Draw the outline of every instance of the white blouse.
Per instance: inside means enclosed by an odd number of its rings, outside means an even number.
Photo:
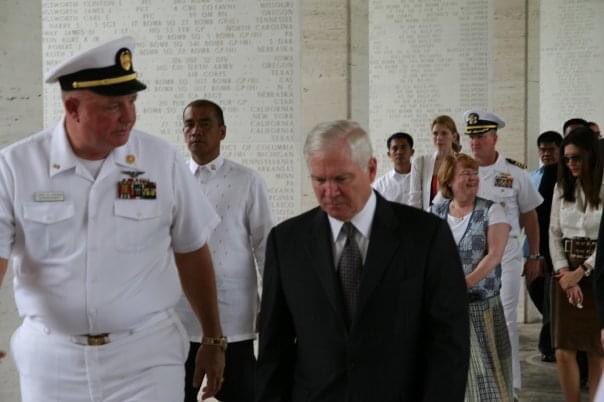
[[[468,227],[473,210],[461,218],[455,217],[449,213],[447,215],[447,220],[456,243],[459,244]],[[500,223],[505,223],[509,225],[503,208],[500,203],[493,203],[488,210],[488,226]]]
[[[554,270],[558,272],[561,268],[570,266],[564,252],[562,241],[563,238],[585,237],[590,239],[597,240],[600,222],[602,214],[602,202],[596,210],[590,206],[586,207],[585,196],[581,186],[577,184],[575,194],[576,202],[569,202],[561,199],[562,192],[556,183],[552,200],[551,217],[549,231],[549,246]],[[596,249],[585,262],[592,267],[595,265]],[[602,191],[604,188],[603,184],[600,193],[601,200],[604,198]]]

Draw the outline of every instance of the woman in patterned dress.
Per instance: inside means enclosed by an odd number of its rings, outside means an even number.
[[[481,402],[494,401],[504,402],[513,400],[511,354],[511,349],[501,301],[499,295],[501,284],[501,269],[500,264],[507,241],[510,226],[501,205],[477,196],[479,182],[478,163],[467,154],[448,155],[442,163],[438,175],[440,190],[445,200],[432,206],[432,212],[446,220],[449,224],[458,246],[468,290],[470,321],[470,365],[465,400],[471,402]]]

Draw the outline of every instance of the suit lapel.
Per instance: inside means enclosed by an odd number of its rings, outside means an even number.
[[[307,243],[307,251],[311,260],[311,264],[316,273],[327,296],[333,308],[341,319],[345,327],[345,313],[341,291],[333,261],[332,238],[331,230],[329,224],[326,214],[319,209],[313,220]]]
[[[357,321],[362,314],[365,307],[386,270],[390,265],[391,260],[401,244],[401,237],[402,235],[398,229],[399,225],[399,221],[395,216],[390,205],[380,196],[377,194],[377,202],[376,209],[372,225],[367,255],[363,268],[357,312],[355,321]]]

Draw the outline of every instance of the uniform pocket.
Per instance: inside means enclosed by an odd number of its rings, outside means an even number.
[[[116,248],[121,251],[134,252],[142,250],[146,248],[151,244],[151,240],[158,234],[160,221],[160,205],[158,200],[121,200],[119,199],[115,201],[114,210],[116,226],[115,230],[116,236]]]
[[[73,236],[73,218],[75,214],[75,207],[73,202],[67,201],[65,202],[28,202],[23,204],[23,228],[25,235],[25,243],[29,253],[34,257],[39,258],[51,253],[56,256],[59,255],[64,255],[72,251],[75,243],[75,236]]]

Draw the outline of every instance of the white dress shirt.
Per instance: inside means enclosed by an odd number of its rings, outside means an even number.
[[[576,202],[568,202],[561,199],[561,191],[556,183],[552,199],[551,215],[549,233],[549,246],[554,270],[557,271],[564,267],[570,267],[566,258],[562,242],[562,238],[586,237],[593,240],[597,240],[599,227],[602,214],[602,202],[598,208],[586,207],[585,195],[580,185],[577,184],[575,194]],[[585,262],[592,267],[595,267],[596,248],[593,253]],[[600,198],[604,197],[604,184],[601,190]]]
[[[370,196],[363,209],[353,217],[350,221],[356,229],[355,239],[360,250],[364,264],[367,254],[372,224],[377,202],[375,194],[372,191]],[[346,242],[346,234],[341,230],[345,222],[336,219],[330,216],[328,216],[332,234],[334,262],[334,266],[337,268],[338,262]]]
[[[174,308],[182,293],[174,261],[174,252],[185,253],[197,250],[204,245],[219,219],[208,200],[198,188],[179,153],[165,141],[133,129],[127,143],[113,150],[104,161],[96,179],[80,162],[71,148],[61,121],[55,128],[43,131],[7,147],[0,152],[0,257],[12,259],[16,303],[21,316],[33,318],[55,332],[70,335],[122,332],[137,327],[157,313]],[[156,183],[157,199],[118,199],[118,182],[135,174]]]
[[[436,151],[432,154],[419,156],[414,159],[412,165],[408,201],[408,205],[428,211],[430,210],[431,202],[430,198],[432,182],[432,178],[435,173],[434,169],[437,153]]]
[[[408,205],[408,198],[409,194],[411,173],[401,174],[392,169],[392,170],[383,175],[376,180],[373,185],[374,189],[378,191],[384,198],[390,201]]]
[[[191,159],[188,166],[198,181],[198,186],[206,195],[222,219],[212,234],[208,242],[215,270],[221,323],[224,334],[231,343],[255,338],[255,323],[259,298],[257,267],[261,278],[264,262],[266,241],[273,224],[266,184],[258,173],[237,163],[220,156],[208,164],[201,166]],[[201,328],[187,301],[184,297],[178,304],[177,311],[188,331],[191,341],[200,342],[203,335]]]

